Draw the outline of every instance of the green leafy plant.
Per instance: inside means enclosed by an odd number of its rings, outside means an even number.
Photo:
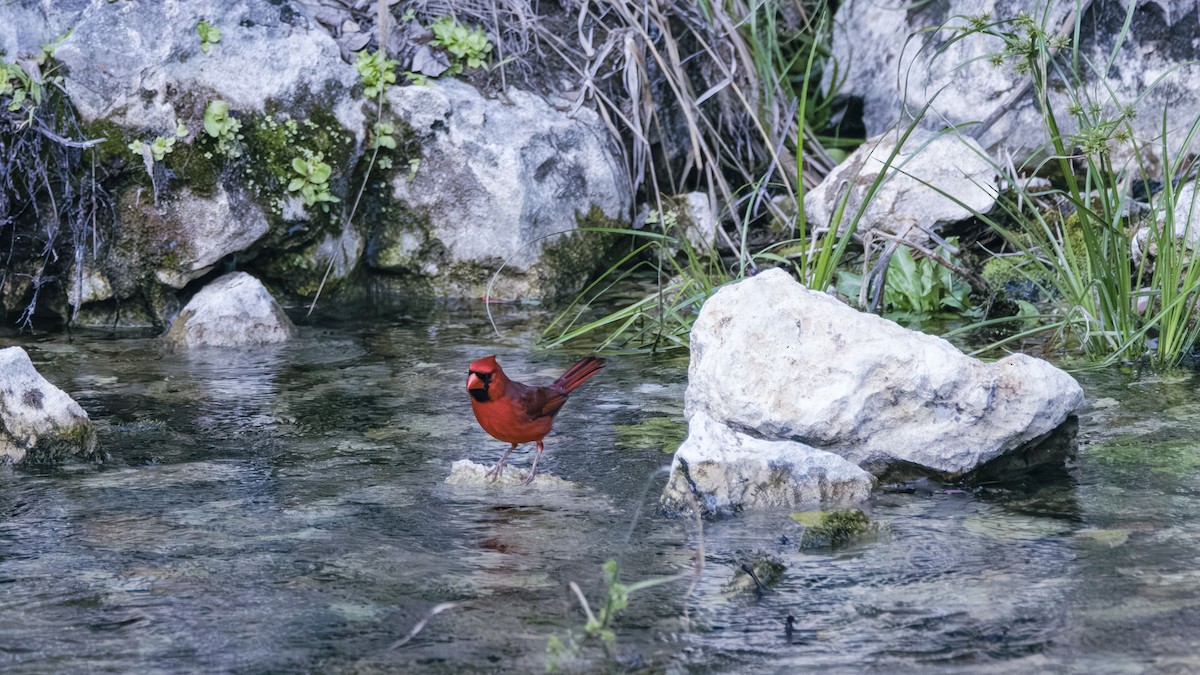
[[[332,167],[323,161],[325,157],[320,153],[306,153],[306,156],[293,158],[292,167],[295,174],[289,183],[288,188],[289,193],[299,191],[304,198],[306,205],[311,206],[319,203],[323,211],[328,213],[330,203],[336,203],[341,200],[329,192],[328,182],[332,173]]]
[[[222,30],[202,19],[196,25],[196,30],[201,40],[201,48],[203,52],[207,53],[212,45],[219,43],[222,37]]]
[[[146,143],[140,140],[136,140],[128,145],[129,150],[134,154],[141,157],[148,151],[152,156],[154,161],[163,161],[164,158],[173,151],[176,138],[159,136],[154,139],[151,143]]]
[[[395,68],[400,64],[396,60],[387,58],[382,51],[371,52],[363,51],[358,52],[355,65],[364,86],[364,96],[369,99],[374,99],[382,95],[387,86],[396,82]]]
[[[970,301],[971,285],[947,265],[941,264],[929,256],[915,257],[909,247],[901,245],[890,259],[884,289],[883,306],[885,313],[919,320],[946,313],[960,316],[977,314]],[[861,275],[842,269],[838,274],[837,291],[849,297],[861,297]],[[949,265],[956,265],[955,256],[944,246],[939,246],[934,253]],[[952,247],[958,243],[955,237],[946,241]]]
[[[41,104],[43,97],[43,85],[32,77],[20,64],[0,61],[0,104],[4,104],[4,98],[7,97],[6,109],[10,112],[18,112],[24,110],[28,116],[22,126],[30,124],[33,119],[33,111]]]
[[[580,588],[574,581],[570,586],[585,613],[586,621],[582,629],[574,628],[567,630],[564,638],[554,634],[547,640],[546,655],[546,672],[553,672],[566,668],[581,657],[584,645],[589,641],[598,640],[610,658],[616,658],[616,633],[612,625],[620,613],[628,607],[630,595],[642,590],[679,580],[689,575],[684,574],[648,579],[630,584],[619,582],[619,566],[616,560],[610,559],[602,566],[605,586],[604,600],[595,613]]]
[[[395,125],[388,123],[376,123],[373,127],[372,148],[385,148],[394,151],[397,147],[397,142],[393,134],[395,133]]]
[[[242,136],[239,132],[241,128],[241,124],[239,120],[231,115],[228,104],[224,100],[217,99],[210,102],[206,107],[203,119],[203,125],[206,133],[218,141],[217,150],[231,157],[240,157],[242,153],[241,143]]]
[[[451,63],[447,73],[453,76],[462,73],[465,68],[478,68],[484,66],[494,47],[481,27],[470,29],[460,24],[452,16],[443,16],[433,21],[429,26],[435,36],[430,45],[444,49],[451,57]]]

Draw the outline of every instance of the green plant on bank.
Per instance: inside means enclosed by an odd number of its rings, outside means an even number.
[[[229,105],[223,100],[217,99],[210,102],[206,107],[203,119],[203,125],[206,133],[211,137],[217,139],[217,150],[222,153],[232,158],[240,157],[242,153],[241,141],[244,137],[239,132],[241,128],[240,120],[230,115]]]
[[[652,225],[661,220],[662,231],[615,228],[580,228],[580,231],[631,236],[633,242],[631,249],[585,288],[544,330],[542,335],[543,347],[552,348],[589,335],[601,334],[599,349],[641,349],[660,350],[687,347],[691,326],[703,302],[722,284],[730,281],[730,273],[718,256],[706,255],[696,249],[681,227],[676,212],[668,211],[661,219],[652,214],[647,224]],[[626,284],[648,275],[653,274],[652,286],[642,297],[616,311],[588,321],[587,314],[594,303]]]
[[[292,162],[292,167],[295,174],[288,185],[288,192],[294,192],[299,191],[304,198],[307,206],[319,204],[324,212],[329,213],[329,204],[340,202],[339,198],[330,193],[328,182],[332,173],[332,167],[323,161],[325,157],[320,153],[314,154],[308,151],[304,151],[304,157],[295,157]]]
[[[397,142],[395,136],[395,126],[392,124],[379,122],[374,125],[371,144],[371,148],[377,151],[385,149],[391,151],[397,150]],[[384,155],[378,158],[376,164],[382,169],[390,169],[392,166],[392,157]]]
[[[163,161],[166,155],[173,151],[176,139],[172,137],[157,136],[150,144],[140,140],[135,140],[128,145],[129,150],[134,154],[141,157],[148,151],[151,155],[154,161]]]
[[[173,151],[176,140],[186,137],[189,132],[188,128],[182,121],[177,119],[177,125],[174,136],[157,136],[150,144],[140,140],[136,140],[127,145],[130,151],[139,157],[144,157],[148,151],[154,162],[161,162]]]
[[[96,177],[96,147],[102,139],[90,139],[63,89],[59,65],[52,60],[57,46],[69,36],[69,32],[40,46],[36,53],[8,62],[0,58],[0,257],[7,261],[0,269],[0,286],[5,287],[4,310],[15,310],[24,305],[16,322],[22,329],[31,328],[42,291],[66,282],[69,268],[81,269],[86,256],[100,246],[113,211],[112,200]]]
[[[47,66],[59,45],[72,34],[73,30],[69,30],[57,38],[40,46],[39,53],[32,59],[43,71],[39,77],[35,77],[23,67],[15,62],[0,61],[0,103],[10,112],[25,111],[26,118],[22,126],[27,126],[33,122],[35,111],[42,104],[46,94],[46,86],[59,86],[63,78],[56,73],[57,68]],[[9,100],[4,103],[5,96]]]
[[[443,48],[451,57],[450,66],[446,73],[452,76],[460,74],[467,68],[474,69],[484,66],[494,47],[481,27],[470,29],[460,24],[452,16],[443,16],[433,21],[429,26],[434,35],[430,45]]]
[[[364,86],[364,96],[368,99],[375,99],[381,96],[387,86],[396,82],[395,68],[399,65],[398,61],[387,58],[383,51],[369,52],[364,50],[357,53],[355,65]]]
[[[915,258],[908,246],[900,246],[889,262],[883,299],[883,310],[894,318],[901,316],[918,320],[941,314],[950,314],[958,316],[979,313],[972,307],[970,299],[971,285],[949,268],[926,256]],[[850,298],[860,297],[863,276],[843,269],[837,276],[837,290]],[[934,253],[953,264],[957,261],[954,256],[945,246],[939,246]],[[952,237],[946,240],[951,247],[957,246],[957,239]]]
[[[212,45],[219,43],[222,37],[221,30],[209,23],[205,20],[201,19],[196,26],[196,30],[201,40],[201,48],[203,52],[207,53]]]
[[[1006,220],[988,216],[981,218],[1004,237],[1009,247],[1031,263],[1023,267],[1029,282],[1043,286],[1051,322],[1013,336],[1001,343],[1023,339],[1033,332],[1050,332],[1063,347],[1077,345],[1087,356],[1100,363],[1147,357],[1159,368],[1173,367],[1193,351],[1200,329],[1196,311],[1200,296],[1200,266],[1183,233],[1186,224],[1175,222],[1182,182],[1200,124],[1200,116],[1189,123],[1180,151],[1170,157],[1168,135],[1174,133],[1163,109],[1160,142],[1164,188],[1153,200],[1149,217],[1139,217],[1128,186],[1135,180],[1148,181],[1153,172],[1143,159],[1150,149],[1135,138],[1131,122],[1147,92],[1172,73],[1166,71],[1132,102],[1119,101],[1111,90],[1082,85],[1091,78],[1103,83],[1128,35],[1135,7],[1129,6],[1122,29],[1103,64],[1091,61],[1067,35],[1080,33],[1080,12],[1064,27],[1045,26],[1047,11],[1037,17],[1023,13],[1012,19],[997,21],[988,16],[972,17],[942,49],[971,35],[987,35],[1004,45],[992,58],[994,64],[1012,63],[1018,72],[1029,76],[1048,139],[1049,162],[1061,173],[1061,186],[1037,193],[1021,187],[1021,177],[997,166],[1017,190],[1017,199],[1001,200]],[[1156,249],[1156,255],[1133,260],[1130,249],[1140,228],[1147,227],[1143,250]],[[1059,121],[1066,116],[1077,130],[1067,134]],[[1116,149],[1135,159],[1115,164]],[[1184,210],[1190,217],[1195,210],[1194,199]]]

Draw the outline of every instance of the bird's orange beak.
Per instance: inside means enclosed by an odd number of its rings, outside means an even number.
[[[469,391],[477,389],[484,389],[485,385],[481,379],[474,373],[470,373],[467,382],[467,390]]]

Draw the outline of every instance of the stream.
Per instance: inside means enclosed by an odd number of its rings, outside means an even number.
[[[923,482],[881,489],[864,508],[880,527],[876,535],[837,550],[796,550],[801,528],[783,513],[746,514],[705,522],[667,517],[655,509],[672,448],[682,437],[687,355],[620,355],[573,396],[559,416],[538,470],[581,484],[577,489],[445,485],[452,461],[465,458],[493,464],[506,447],[478,428],[463,388],[469,361],[493,352],[513,379],[547,384],[583,353],[531,351],[539,309],[499,308],[499,339],[480,310],[444,309],[307,324],[292,344],[255,350],[170,352],[148,337],[112,338],[102,333],[3,335],[5,345],[22,344],[41,373],[76,399],[95,421],[110,462],[0,468],[0,670],[7,673],[82,672],[544,672],[548,658],[566,672],[910,672],[938,665],[971,672],[1196,672],[1200,667],[1200,401],[1193,372],[1160,377],[1119,370],[1079,373],[1091,406],[1080,418],[1078,455],[1059,467],[1008,483],[965,487]],[[622,583],[681,574],[677,580],[630,593],[628,608],[614,621],[612,654],[581,635],[586,618],[568,584],[575,581],[597,612],[606,592],[601,570],[608,559],[619,560]],[[778,583],[765,594],[728,587],[741,561],[766,553],[787,565]],[[509,459],[512,466],[528,468],[533,452],[524,448]],[[700,576],[691,574],[699,550],[704,555]],[[455,603],[434,617],[427,612],[442,603]]]

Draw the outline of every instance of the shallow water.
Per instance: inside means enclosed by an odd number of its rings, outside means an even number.
[[[937,664],[968,671],[1186,672],[1200,669],[1200,400],[1193,375],[1154,379],[1118,372],[1080,375],[1094,407],[1080,419],[1081,451],[1065,467],[1019,482],[958,490],[928,483],[880,492],[867,507],[882,529],[878,535],[838,551],[796,551],[800,528],[782,513],[749,515],[706,523],[701,540],[690,521],[666,518],[653,509],[669,458],[660,448],[680,431],[686,357],[619,356],[564,407],[539,468],[585,487],[566,491],[443,485],[454,459],[494,462],[505,447],[477,428],[463,389],[468,361],[491,352],[520,379],[550,381],[576,354],[528,352],[537,311],[503,307],[499,340],[479,313],[463,311],[302,327],[301,339],[287,346],[246,353],[221,351],[172,354],[150,340],[85,335],[18,338],[43,374],[77,398],[97,423],[110,463],[0,469],[0,670],[7,672],[381,672],[542,671],[548,639],[586,621],[567,587],[574,580],[597,607],[602,598],[601,564],[616,557],[625,582],[686,572],[702,544],[705,565],[700,577],[636,592],[615,625],[617,661],[590,642],[565,668],[586,671],[792,672],[819,668],[827,672],[913,671]],[[766,595],[726,589],[739,564],[754,553],[770,553],[787,565],[780,583]],[[458,604],[436,616],[410,642],[396,646],[431,607],[447,601]],[[510,460],[523,468],[533,457],[525,451]]]

